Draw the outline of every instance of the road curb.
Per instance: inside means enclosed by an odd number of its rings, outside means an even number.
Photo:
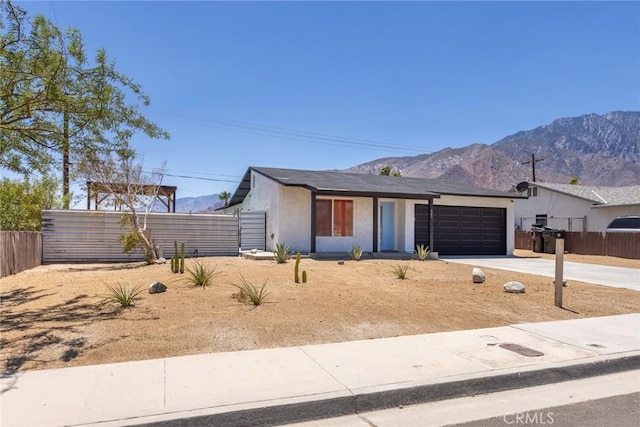
[[[640,369],[640,354],[567,365],[460,380],[355,395],[314,401],[273,406],[206,415],[190,416],[185,412],[184,418],[134,424],[153,427],[186,426],[248,427],[256,425],[256,421],[262,426],[272,426],[337,417],[415,404],[432,402],[549,384]]]

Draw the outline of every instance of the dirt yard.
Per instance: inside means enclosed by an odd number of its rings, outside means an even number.
[[[190,354],[333,342],[498,326],[510,324],[640,312],[640,295],[634,291],[569,281],[564,291],[564,309],[554,307],[553,279],[485,268],[486,283],[473,285],[471,277],[472,267],[443,261],[406,261],[380,260],[346,261],[343,266],[334,261],[301,260],[301,270],[307,270],[308,284],[296,284],[293,279],[294,261],[283,264],[229,257],[199,259],[223,274],[204,290],[182,282],[186,275],[170,273],[168,265],[57,265],[43,266],[0,280],[1,304],[1,370],[5,372],[139,360]],[[132,309],[123,309],[113,305],[98,307],[98,295],[106,293],[106,284],[142,285],[145,289]],[[237,289],[230,284],[239,282],[240,274],[250,281],[261,285],[266,279],[269,294],[264,304],[256,307],[232,298]],[[638,260],[566,255],[566,261],[590,262],[638,268]],[[526,285],[526,294],[503,293],[503,283],[515,279]],[[149,294],[145,288],[155,280],[167,284],[168,291],[160,294]],[[408,265],[407,279],[399,280],[392,271],[397,264]],[[550,256],[518,250],[518,256]]]

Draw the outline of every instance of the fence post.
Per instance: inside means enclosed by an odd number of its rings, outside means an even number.
[[[564,230],[560,230],[554,233],[556,234],[555,245],[556,262],[555,265],[555,306],[562,309],[563,278],[564,244]]]

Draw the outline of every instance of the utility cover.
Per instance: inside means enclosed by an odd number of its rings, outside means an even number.
[[[512,343],[505,343],[498,346],[500,347],[512,351],[524,356],[529,357],[537,357],[542,356],[545,354],[533,349],[516,344]]]

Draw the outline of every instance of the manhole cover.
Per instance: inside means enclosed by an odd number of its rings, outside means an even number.
[[[506,343],[504,344],[500,344],[499,347],[512,351],[524,356],[529,357],[536,357],[543,356],[543,353],[533,349],[516,344],[510,343]]]

